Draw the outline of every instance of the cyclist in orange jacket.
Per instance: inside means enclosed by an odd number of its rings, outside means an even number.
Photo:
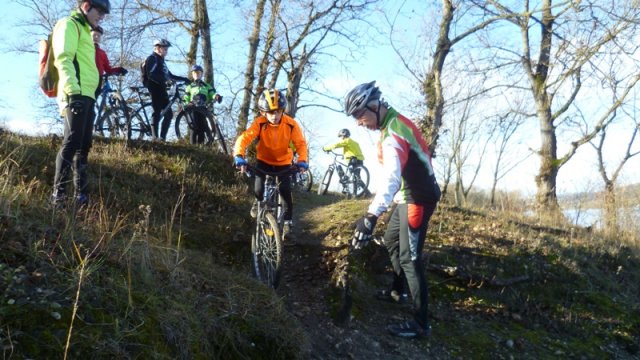
[[[294,145],[298,155],[298,160],[296,164],[301,171],[306,171],[308,167],[308,158],[306,141],[299,125],[295,119],[284,113],[287,103],[286,98],[282,92],[276,89],[267,89],[261,95],[258,102],[260,114],[253,122],[248,129],[237,138],[234,148],[234,165],[244,171],[247,164],[245,157],[247,147],[256,139],[258,139],[256,150],[257,168],[269,172],[282,172],[292,165],[293,153],[290,143]],[[285,204],[284,221],[284,234],[286,235],[290,232],[293,225],[292,221],[293,205],[291,190],[291,179],[289,175],[279,177],[279,190]],[[265,180],[265,175],[256,174],[254,192],[257,201],[262,200]],[[256,201],[251,210],[251,216],[255,218],[257,209]]]

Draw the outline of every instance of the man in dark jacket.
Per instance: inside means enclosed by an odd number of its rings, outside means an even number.
[[[166,89],[168,84],[172,81],[188,81],[187,77],[182,77],[174,75],[169,71],[164,59],[168,52],[168,48],[172,45],[165,39],[159,39],[154,42],[154,52],[146,59],[143,67],[144,71],[143,78],[144,84],[150,92],[154,112],[153,113],[152,136],[154,140],[161,139],[166,140],[167,133],[170,126],[173,115],[173,111],[169,108],[164,115],[160,133],[158,133],[158,128],[162,111],[169,103],[169,97]]]

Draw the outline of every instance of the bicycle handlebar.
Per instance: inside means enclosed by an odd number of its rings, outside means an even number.
[[[296,165],[292,165],[288,168],[279,172],[273,172],[260,169],[255,166],[248,164],[246,165],[245,165],[247,169],[246,174],[247,172],[247,176],[251,176],[252,172],[256,172],[269,176],[275,176],[275,177],[293,174],[299,171],[299,167]]]

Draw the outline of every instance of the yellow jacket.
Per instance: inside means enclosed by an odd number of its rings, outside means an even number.
[[[299,124],[290,116],[283,113],[280,124],[276,125],[269,123],[265,116],[261,116],[257,117],[247,130],[244,131],[236,140],[234,147],[234,156],[239,155],[244,157],[248,146],[256,139],[258,139],[257,149],[257,159],[270,165],[282,166],[291,164],[293,159],[293,152],[289,144],[292,143],[295,147],[298,154],[298,161],[308,162],[307,144]]]
[[[358,143],[350,138],[346,138],[336,143],[323,147],[323,151],[328,151],[332,150],[336,148],[343,148],[343,155],[345,160],[348,160],[353,157],[357,158],[359,160],[364,160],[364,156],[362,152]]]
[[[54,63],[59,72],[58,101],[61,111],[66,107],[68,96],[75,95],[83,95],[95,99],[95,95],[100,79],[95,59],[95,49],[88,21],[75,9],[71,15],[58,21],[54,27],[52,39],[52,48],[54,56]]]

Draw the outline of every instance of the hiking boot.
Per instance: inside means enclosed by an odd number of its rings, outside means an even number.
[[[258,203],[255,199],[250,210],[250,215],[252,218],[256,218],[257,217],[258,209]]]
[[[392,335],[404,338],[416,338],[429,336],[431,332],[431,326],[429,325],[423,327],[414,320],[410,320],[396,324],[387,325],[387,329]]]
[[[379,290],[376,294],[376,298],[379,300],[390,302],[398,304],[404,304],[408,302],[408,293],[400,293],[396,290],[382,289],[384,290]]]

